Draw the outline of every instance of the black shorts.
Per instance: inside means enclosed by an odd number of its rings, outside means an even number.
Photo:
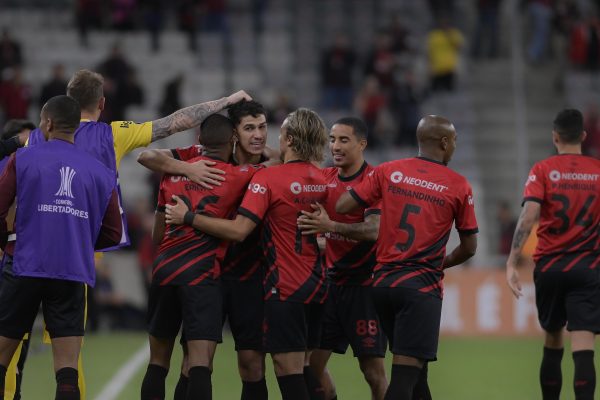
[[[401,287],[389,288],[373,287],[373,298],[380,320],[381,324],[390,344],[390,349],[393,354],[407,356],[429,361],[436,360],[439,336],[442,305],[442,299],[426,293],[422,293],[415,289]]]
[[[589,331],[600,334],[600,269],[593,269],[583,268],[566,272],[559,269],[542,272],[538,270],[534,271],[534,279],[536,291],[536,302],[538,313],[538,318],[541,326],[545,331],[554,332],[560,330],[566,325],[568,331]]]
[[[85,284],[81,282],[55,279],[39,278],[17,276],[5,271],[0,281],[0,336],[21,340],[31,330],[41,304],[46,328],[52,338],[79,336],[84,336],[85,294]]]
[[[263,331],[263,347],[265,352],[270,353],[279,353],[300,352],[317,348],[320,344],[321,322],[323,314],[323,304],[312,303],[308,304],[293,302],[274,300],[265,301]]]
[[[261,280],[257,279],[252,279],[247,281],[231,280],[223,280],[223,323],[228,320],[234,341],[236,351],[245,350],[251,350],[262,351],[263,324],[264,316],[264,288]]]
[[[208,340],[220,343],[222,339],[222,296],[220,282],[213,282],[194,286],[178,285],[152,285],[150,289],[147,320],[149,334],[158,338],[175,338],[183,324],[182,335],[187,340]]]
[[[355,357],[368,356],[384,357],[386,350],[386,339],[380,325],[378,316],[372,298],[372,288],[367,286],[344,286],[330,285],[329,294],[325,304],[321,342],[319,348],[341,354],[345,354],[347,347],[351,346]]]

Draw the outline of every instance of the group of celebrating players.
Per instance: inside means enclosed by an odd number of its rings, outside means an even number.
[[[108,125],[97,121],[104,106],[101,75],[82,69],[69,81],[67,95],[54,97],[42,108],[40,128],[30,133],[28,146],[11,156],[0,179],[0,238],[5,252],[0,290],[0,393],[5,394],[8,378],[22,375],[24,344],[41,302],[47,330],[52,340],[57,387],[55,399],[81,399],[78,365],[85,321],[85,285],[94,285],[94,249],[104,251],[129,245],[121,206],[117,166],[124,154],[169,135],[199,126],[198,145],[170,150],[144,150],[137,160],[147,168],[162,173],[152,237],[158,246],[148,303],[149,363],[141,388],[142,400],[165,399],[165,381],[178,333],[184,354],[180,378],[173,394],[174,399],[212,399],[212,363],[225,321],[229,322],[237,353],[243,400],[266,400],[265,354],[270,354],[283,400],[336,399],[335,386],[326,364],[333,353],[345,353],[350,345],[374,399],[432,399],[427,380],[427,362],[436,360],[442,304],[444,270],[464,262],[476,253],[478,231],[472,190],[467,180],[447,167],[456,147],[457,132],[449,121],[439,116],[424,116],[417,129],[419,156],[370,166],[363,157],[369,136],[364,122],[354,117],[339,118],[329,130],[316,112],[301,107],[288,115],[280,128],[279,151],[267,147],[266,111],[243,90],[223,99],[184,108],[164,118],[142,124],[118,121]],[[559,398],[563,327],[573,331],[576,399],[592,399],[595,386],[593,356],[594,334],[600,331],[599,225],[598,182],[600,162],[581,156],[581,142],[585,137],[580,113],[566,109],[555,119],[553,137],[559,153],[575,155],[553,157],[535,166],[526,185],[526,195],[507,268],[508,283],[517,296],[521,293],[516,269],[521,248],[535,221],[540,218],[536,279],[540,320],[547,334],[540,378],[545,400]],[[5,218],[16,197],[17,208],[14,233],[9,234]],[[394,358],[389,384],[383,363],[388,343]],[[454,225],[459,234],[460,244],[446,255],[446,245]],[[320,168],[328,142],[334,167]],[[19,398],[18,383],[12,398]],[[7,373],[12,361],[16,371]]]

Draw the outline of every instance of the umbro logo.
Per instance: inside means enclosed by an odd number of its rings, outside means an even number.
[[[68,166],[64,166],[60,168],[61,180],[60,186],[58,190],[55,194],[55,196],[74,198],[72,191],[72,183],[73,179],[76,174],[75,170]]]

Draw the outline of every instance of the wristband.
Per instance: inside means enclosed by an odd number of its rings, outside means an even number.
[[[193,226],[193,220],[194,222],[195,213],[191,212],[192,211],[187,211],[184,216],[183,221],[185,225]]]

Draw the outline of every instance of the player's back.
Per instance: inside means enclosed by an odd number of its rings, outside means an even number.
[[[297,219],[301,211],[312,211],[311,204],[318,203],[324,204],[327,194],[327,183],[320,169],[307,162],[293,161],[285,164],[268,168],[258,172],[248,190],[253,195],[246,195],[239,212],[256,220],[256,206],[252,203],[265,203],[259,207],[265,209],[262,235],[262,239],[267,265],[266,288],[271,291],[267,293],[267,298],[272,296],[293,301],[308,302],[320,301],[323,287],[324,272],[315,235],[302,235],[297,226]]]
[[[446,251],[446,246],[454,221],[458,231],[469,234],[477,232],[477,225],[474,213],[471,187],[465,178],[439,162],[420,157],[387,162],[377,167],[372,178],[381,194],[381,206],[382,212],[377,251],[377,263],[374,285],[388,287],[403,286],[415,288],[423,292],[430,292],[441,296],[442,267]]]
[[[545,270],[554,266],[567,270],[577,267],[577,254],[584,258],[588,252],[598,253],[600,249],[600,160],[578,154],[564,154],[550,157],[535,164],[530,173],[525,188],[524,201],[534,201],[541,204],[540,219],[537,233],[538,243],[534,257],[537,262],[543,257],[548,256],[548,263],[538,263],[538,267]],[[575,258],[568,260],[549,256],[573,254]],[[584,264],[590,268],[590,262]]]
[[[196,284],[206,277],[216,278],[219,272],[215,260],[220,240],[186,225],[166,225],[165,234],[159,248],[159,255],[155,263],[153,272],[156,280],[163,284]],[[161,180],[158,205],[157,210],[163,211],[166,204],[172,203],[172,196],[177,194],[188,207],[193,212],[217,218],[229,218],[234,212],[241,199],[256,168],[250,165],[236,166],[208,157],[201,156],[188,160],[192,163],[201,160],[216,161],[214,167],[223,170],[228,178],[219,186],[209,189],[197,184],[182,176],[166,175]],[[196,267],[188,269],[188,264]]]

